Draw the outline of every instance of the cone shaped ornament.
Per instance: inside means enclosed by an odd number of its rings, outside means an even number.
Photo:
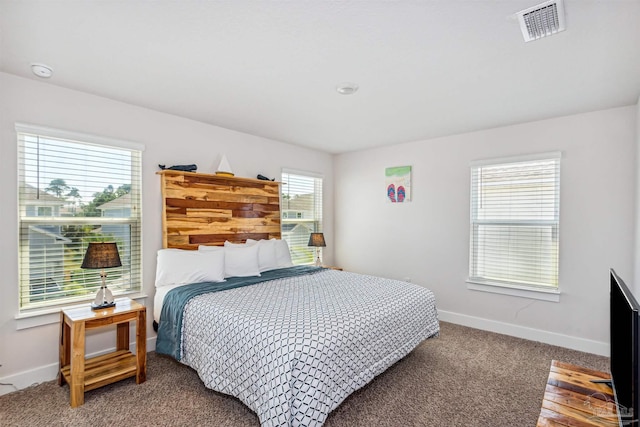
[[[230,165],[226,156],[227,155],[223,155],[217,170],[215,173],[218,175],[229,176],[234,176]]]

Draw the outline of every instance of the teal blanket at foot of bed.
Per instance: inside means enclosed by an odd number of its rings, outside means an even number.
[[[181,360],[181,333],[184,308],[188,301],[195,297],[206,293],[223,291],[255,284],[272,280],[314,273],[320,271],[323,267],[301,266],[292,267],[272,270],[261,273],[261,276],[227,278],[224,282],[204,282],[181,286],[170,291],[165,296],[159,321],[156,345],[156,352],[172,356],[177,360]]]

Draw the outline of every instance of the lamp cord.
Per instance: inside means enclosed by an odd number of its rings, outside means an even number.
[[[17,392],[18,390],[18,389],[14,384],[10,383],[4,383],[0,382],[0,386],[8,386],[13,387]],[[1,365],[0,365],[1,368],[3,366]]]

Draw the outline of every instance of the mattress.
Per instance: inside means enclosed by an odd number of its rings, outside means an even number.
[[[362,387],[412,350],[424,340],[438,334],[439,328],[434,294],[429,290],[414,284],[335,270],[322,270],[307,274],[282,278],[222,291],[202,294],[191,298],[184,306],[180,331],[180,361],[196,370],[207,388],[237,397],[257,414],[262,426],[321,426],[329,415],[348,395]]]
[[[180,284],[176,285],[173,285],[156,288],[154,298],[154,302],[153,317],[154,321],[159,323],[161,312],[165,297],[169,291],[181,286],[186,286],[186,284]]]

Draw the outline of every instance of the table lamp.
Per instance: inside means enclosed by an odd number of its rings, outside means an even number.
[[[320,247],[326,247],[325,239],[324,238],[323,233],[311,233],[309,239],[308,246],[316,247],[316,251],[317,257],[315,265],[319,267],[322,266],[320,256]]]
[[[115,306],[114,299],[112,293],[106,286],[106,275],[105,268],[119,267],[122,265],[116,243],[112,242],[90,242],[84,257],[81,268],[86,269],[101,269],[101,274],[102,284],[91,307],[92,309],[97,310]]]

